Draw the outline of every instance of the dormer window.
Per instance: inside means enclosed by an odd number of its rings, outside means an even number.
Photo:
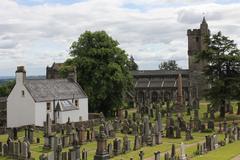
[[[21,92],[22,97],[26,96],[25,95],[25,93],[23,89]]]
[[[75,100],[75,106],[78,107],[79,107],[79,101],[77,100]]]

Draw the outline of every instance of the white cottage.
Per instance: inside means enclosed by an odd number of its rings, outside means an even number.
[[[51,118],[57,123],[63,124],[67,122],[69,117],[72,122],[76,122],[80,120],[84,121],[88,120],[88,99],[85,93],[79,84],[72,79],[44,79],[34,80],[26,79],[26,72],[23,66],[18,66],[16,73],[16,84],[8,97],[7,102],[7,127],[18,127],[26,125],[30,125],[43,126],[46,119],[47,113],[50,113]]]

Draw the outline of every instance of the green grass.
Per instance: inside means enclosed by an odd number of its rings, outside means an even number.
[[[219,148],[218,149],[207,153],[207,154],[199,156],[197,156],[191,159],[194,160],[230,160],[240,154],[239,149],[240,145],[240,141],[236,141],[236,142],[229,144],[223,147]]]

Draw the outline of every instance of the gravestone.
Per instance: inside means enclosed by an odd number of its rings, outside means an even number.
[[[39,160],[48,160],[48,156],[46,154],[42,154],[39,156]]]
[[[78,133],[79,144],[81,144],[81,145],[86,143],[86,130],[83,125],[81,125]]]
[[[183,143],[183,141],[180,146],[180,155],[179,160],[187,160],[187,158],[185,152],[185,147]]]
[[[3,144],[4,143],[0,142],[0,156],[4,155],[3,154]]]
[[[13,142],[13,157],[17,159],[20,157],[20,143],[18,142]]]
[[[145,152],[141,151],[139,153],[139,160],[144,160],[144,153]]]
[[[161,116],[161,112],[158,112],[157,117],[158,131],[159,132],[163,131],[162,130],[162,125]]]
[[[66,152],[62,152],[62,160],[68,160],[68,153]]]
[[[17,128],[13,128],[13,139],[16,140],[18,139],[18,129]]]
[[[29,151],[28,147],[28,143],[26,142],[22,142],[21,145],[21,157],[25,159],[29,158],[28,157],[28,153]]]
[[[94,160],[109,160],[110,158],[109,154],[108,153],[106,148],[107,142],[107,137],[104,131],[104,126],[102,125],[101,124],[99,133],[96,137],[97,143],[97,148],[96,153],[94,157]]]
[[[126,153],[130,151],[131,150],[130,145],[130,141],[127,136],[126,134],[123,138],[123,149],[122,149],[124,154],[125,153]]]
[[[169,126],[167,130],[167,137],[170,138],[174,138],[174,126]]]
[[[82,160],[87,160],[88,158],[88,153],[85,149],[85,147],[82,151]]]
[[[176,130],[176,138],[181,138],[181,130],[177,125]]]
[[[212,119],[208,121],[208,129],[214,130],[214,120]]]
[[[172,144],[171,153],[171,158],[174,159],[175,159],[176,155],[176,151],[175,144]]]
[[[8,155],[11,157],[15,156],[14,155],[14,141],[9,141],[8,144]]]
[[[136,122],[133,122],[132,127],[132,134],[134,135],[138,135],[138,126]]]
[[[237,109],[237,115],[240,115],[240,103],[238,101],[237,106],[238,106]]]
[[[116,117],[113,123],[113,127],[115,132],[119,132],[121,130],[121,126],[119,121],[117,117]]]
[[[158,152],[154,152],[154,160],[160,160],[160,151],[156,151]]]
[[[117,138],[115,138],[113,142],[113,151],[115,156],[116,156],[122,153],[121,150],[121,140]]]
[[[222,124],[223,123],[219,122],[219,128],[218,132],[221,133],[222,133]]]
[[[224,119],[223,126],[223,131],[226,132],[227,132],[227,123],[226,119]]]
[[[9,152],[8,151],[8,144],[4,144],[3,147],[3,155],[2,153],[3,156],[7,156]]]
[[[145,116],[144,119],[144,129],[143,133],[144,137],[144,142],[147,142],[150,138],[151,140],[150,131],[149,120],[148,116]]]
[[[28,130],[28,139],[31,144],[34,143],[34,129],[31,127],[29,127]]]
[[[193,137],[191,133],[191,130],[189,128],[186,130],[185,139],[186,141],[194,139],[193,138]]]
[[[47,136],[51,135],[52,133],[52,121],[49,113],[47,113],[46,120],[45,132],[44,135]]]
[[[134,144],[134,148],[132,149],[137,150],[141,148],[141,144],[140,141],[141,141],[139,136],[137,135],[135,135]]]
[[[123,121],[122,128],[122,133],[124,134],[128,134],[129,132],[129,125],[127,120],[126,119]]]
[[[125,110],[125,119],[129,118],[128,117],[128,110]]]
[[[110,157],[113,157],[114,156],[113,152],[113,148],[112,143],[109,143],[107,149]]]
[[[164,160],[170,160],[170,154],[168,152],[164,154]]]

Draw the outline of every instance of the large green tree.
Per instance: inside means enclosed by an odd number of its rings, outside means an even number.
[[[180,68],[179,69],[178,65],[175,60],[169,60],[167,61],[161,62],[159,66],[159,69],[162,70],[179,70]]]
[[[88,96],[89,100],[89,108],[91,112],[99,112],[101,111],[107,114],[111,111],[123,106],[124,102],[124,96],[128,90],[132,89],[132,76],[130,70],[131,63],[126,52],[119,47],[119,43],[111,37],[104,31],[99,31],[93,32],[87,31],[80,36],[77,41],[73,42],[70,48],[70,56],[73,57],[65,62],[66,66],[62,69],[66,71],[74,65],[77,69],[78,81],[81,85]]]
[[[227,103],[234,99],[239,99],[240,91],[239,93],[240,85],[240,52],[233,40],[231,40],[219,32],[208,39],[207,38],[208,48],[198,54],[196,59],[199,61],[205,61],[206,65],[204,69],[205,74],[210,87],[207,91],[206,96],[216,108],[215,109],[220,111],[220,116],[225,118],[225,108]]]

